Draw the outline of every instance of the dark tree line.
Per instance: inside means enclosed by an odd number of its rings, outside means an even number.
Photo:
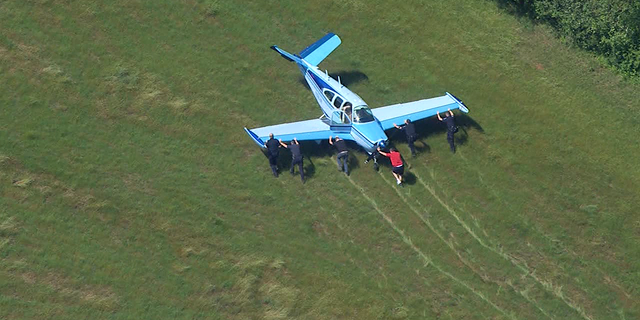
[[[562,36],[571,39],[577,46],[596,53],[604,58],[613,66],[628,75],[640,76],[640,0],[501,0],[500,2],[513,4],[520,14],[526,15],[535,20],[547,23],[554,27]]]

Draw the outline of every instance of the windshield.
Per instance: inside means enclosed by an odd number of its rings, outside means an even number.
[[[353,117],[353,122],[359,123],[363,123],[370,122],[374,120],[374,117],[371,110],[365,105],[361,105],[354,108]]]

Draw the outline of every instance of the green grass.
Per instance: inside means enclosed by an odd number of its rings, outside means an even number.
[[[640,318],[640,221],[636,212],[640,190],[638,85],[626,83],[588,55],[566,47],[546,29],[511,16],[490,1],[413,1],[405,2],[323,1],[310,3],[245,1],[34,1],[0,1],[0,319],[156,318],[187,319],[632,319]],[[449,154],[443,129],[433,120],[419,122],[423,152],[410,162],[411,185],[397,189],[387,166],[377,173],[363,163],[364,153],[354,150],[350,178],[337,174],[329,145],[303,144],[307,168],[314,171],[305,186],[286,174],[274,180],[263,155],[241,129],[317,117],[320,113],[310,93],[300,83],[299,71],[268,48],[274,44],[295,53],[329,31],[337,32],[344,43],[320,66],[332,72],[362,72],[367,79],[349,86],[373,107],[436,96],[447,90],[462,98],[471,109],[457,154]],[[409,153],[399,134],[394,135],[401,152]]]

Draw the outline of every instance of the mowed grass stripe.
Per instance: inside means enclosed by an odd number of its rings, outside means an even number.
[[[464,155],[461,155],[461,159],[463,159],[466,166],[473,169],[478,175],[478,182],[487,190],[492,194],[495,199],[499,199],[499,202],[511,210],[515,209],[505,197],[500,197],[497,193],[495,187],[488,182],[489,178],[488,178],[472,164],[468,161]],[[538,228],[540,226],[532,225],[530,226],[551,245],[559,247],[563,251],[572,254],[576,260],[585,259],[573,250],[566,247],[560,240],[556,239]],[[461,208],[461,209],[469,214],[478,228],[488,237],[485,231],[479,226],[478,221],[467,209]],[[591,266],[599,271],[605,279],[611,277],[597,266]],[[616,284],[613,284],[619,287],[628,298],[632,298],[625,288],[623,288]],[[527,189],[525,185],[520,185],[518,188]],[[536,249],[541,255],[545,254],[537,248]],[[432,178],[437,181],[436,177],[432,173]],[[534,192],[528,191],[532,194]],[[565,269],[561,266],[557,266],[559,267]]]
[[[419,217],[422,222],[444,243],[445,243],[458,258],[461,262],[484,281],[493,283],[499,286],[501,286],[499,282],[494,281],[476,267],[474,267],[472,263],[462,257],[459,251],[455,247],[451,239],[448,241],[435,229],[429,220],[424,217],[414,206],[410,204],[406,197],[402,194],[397,185],[395,185],[381,174],[381,176],[386,183],[395,190],[398,195],[414,214]],[[513,287],[515,293],[518,293],[530,303],[544,315],[549,318],[552,318],[546,311],[541,308],[539,304],[521,291],[517,290]],[[440,199],[437,199],[441,204]],[[508,281],[506,283],[511,284]],[[521,312],[520,314],[525,314]]]
[[[421,176],[414,172],[420,183],[446,210],[450,214],[454,217],[457,222],[463,227],[465,231],[475,239],[480,245],[504,259],[510,262],[514,266],[522,271],[524,275],[533,279],[542,287],[562,301],[568,306],[576,311],[584,318],[590,320],[593,318],[584,312],[586,311],[569,298],[562,294],[561,289],[553,285],[553,283],[544,280],[535,275],[527,265],[515,259],[511,256],[503,251],[492,245],[491,246],[487,244],[467,225],[465,221],[460,218],[457,213],[436,194],[433,188],[425,183]],[[548,316],[545,311],[541,309],[538,305],[534,303],[535,306]]]
[[[463,238],[465,234],[471,235],[474,242],[481,244],[482,248],[486,249],[499,256],[517,269],[520,274],[524,273],[523,277],[514,274],[513,279],[517,282],[523,282],[524,277],[529,277],[534,281],[533,288],[527,281],[517,284],[521,288],[516,288],[512,280],[500,280],[504,286],[511,287],[517,293],[530,302],[544,314],[547,312],[542,310],[539,303],[535,303],[531,291],[540,296],[540,298],[547,301],[557,299],[564,306],[572,309],[583,317],[592,318],[572,301],[567,299],[562,293],[545,281],[542,281],[535,273],[531,273],[527,265],[502,252],[495,248],[495,244],[489,246],[479,237],[475,233],[453,210],[434,192],[433,188],[426,186],[418,172],[420,168],[414,165],[412,165],[409,175],[415,175],[423,186],[425,191],[428,191],[426,197],[435,199],[438,204],[447,210],[442,213],[456,218],[449,222],[464,227],[460,230],[454,232],[458,233],[455,241],[453,237],[451,240],[457,242]],[[497,285],[502,286],[499,282],[490,279],[494,278],[499,279],[507,277],[507,273],[504,266],[490,266],[496,263],[490,258],[483,258],[480,263],[480,270],[499,270],[492,276],[475,271],[477,268],[465,263],[469,267],[481,277],[485,281],[489,280]],[[415,193],[414,189],[418,185],[406,187],[407,195],[413,198],[425,198],[419,193]],[[450,231],[452,227],[443,225],[443,217],[432,214],[429,216],[435,216],[440,219],[441,229]],[[474,260],[486,256],[475,253],[470,256]],[[471,253],[470,249],[473,247],[471,243],[466,243],[467,253]],[[454,199],[463,195],[458,194],[454,197],[448,196],[444,196],[448,199]],[[452,245],[451,241],[445,241],[440,237],[450,248]],[[401,196],[404,202],[410,207],[412,207],[405,198]],[[456,254],[460,259],[464,260],[456,250],[452,248]],[[391,186],[395,185],[389,182],[383,175],[383,179]],[[439,192],[447,193],[446,189],[439,188]],[[414,159],[412,163],[417,163],[420,159]],[[543,292],[550,294],[552,296],[546,296]],[[417,215],[423,220],[423,216]],[[430,223],[426,223],[431,229]],[[419,207],[424,207],[421,203]],[[490,242],[495,243],[490,238]]]
[[[433,197],[445,209],[447,214],[455,218],[454,223],[460,224],[465,232],[472,236],[474,240],[480,244],[484,248],[499,256],[524,273],[524,277],[529,277],[534,280],[539,291],[543,289],[568,307],[572,309],[584,318],[591,319],[592,317],[579,305],[566,296],[560,289],[564,284],[558,285],[542,279],[526,265],[526,261],[518,260],[499,249],[501,245],[491,238],[484,232],[488,239],[490,245],[486,244],[457,213],[436,194],[434,189],[426,184],[418,172],[421,169],[414,165],[412,165],[410,172],[416,176],[418,181],[428,193],[429,197]],[[527,299],[531,301],[530,292],[532,288],[525,284],[526,289],[521,288],[517,289],[511,281],[507,281],[503,284],[510,286],[517,292]],[[466,194],[459,194],[459,190],[456,189],[455,196],[446,195],[452,193],[443,188],[439,187],[438,191],[445,194],[444,198],[456,200],[464,198]],[[431,164],[429,171],[437,184],[438,180],[433,175],[433,169],[434,164]],[[471,215],[480,231],[484,231],[475,218]],[[587,292],[582,288],[578,287],[583,295]],[[413,163],[420,163],[419,159],[414,159]],[[420,197],[414,193],[411,197]],[[548,299],[548,297],[540,297],[544,299]],[[458,156],[464,156],[459,153]],[[540,310],[544,313],[546,311]]]
[[[452,280],[466,288],[479,298],[489,304],[503,315],[511,319],[517,319],[514,314],[506,311],[487,298],[485,294],[477,291],[472,287],[454,276],[437,265],[433,263],[432,259],[416,246],[411,239],[406,236],[405,232],[396,226],[391,218],[379,209],[375,201],[366,194],[363,189],[350,178],[348,179],[356,189],[360,191],[364,198],[368,200],[372,204],[374,208],[380,215],[391,227],[395,232],[399,234],[403,242],[419,255],[419,257],[425,262],[425,267],[432,266],[439,272],[445,275]]]
[[[588,268],[584,268],[584,258],[575,255],[575,251],[569,249],[558,240],[551,238],[546,232],[542,232],[536,224],[531,224],[531,220],[524,220],[523,222],[527,228],[533,228],[543,242],[538,246],[533,246],[531,238],[527,237],[526,245],[519,249],[521,255],[528,256],[524,253],[532,250],[542,257],[544,261],[537,259],[529,261],[529,268],[536,269],[536,274],[542,274],[546,273],[557,279],[550,280],[555,284],[549,286],[550,289],[554,286],[564,288],[565,293],[573,294],[575,301],[582,301],[587,305],[591,305],[597,300],[600,294],[596,295],[592,294],[594,280],[590,281],[571,281],[572,285],[564,282],[577,275],[585,279],[595,277],[597,282],[605,285],[610,288],[605,290],[606,294],[621,294],[629,298],[624,289],[617,284],[612,283],[611,278],[596,265],[591,265],[591,270]],[[566,266],[566,259],[556,260],[551,258],[554,252],[544,252],[540,251],[541,248],[561,248],[561,251],[568,253],[573,252],[574,258],[569,261],[574,266],[578,266],[578,268]],[[519,209],[508,200],[508,197],[503,197],[496,195],[492,187],[483,182],[481,176],[479,176],[480,185],[485,186],[499,201],[494,203],[501,204],[509,208],[510,212],[520,213]],[[464,163],[459,169],[469,168],[469,173],[472,176],[481,172],[476,166],[476,164],[471,164],[461,155]],[[459,179],[450,177],[444,179],[441,174],[440,177],[432,176],[434,181],[450,185],[452,181],[454,186],[460,183]],[[527,192],[533,196],[537,194],[527,188],[527,184],[521,184],[506,190],[518,190],[518,192]],[[468,204],[469,202],[464,200],[464,197],[458,197],[459,202]],[[522,261],[523,264],[528,262],[521,257],[518,257],[516,261]],[[494,247],[498,244],[490,238],[489,241]],[[444,190],[444,185],[440,185],[440,189]],[[519,214],[512,217],[524,217]],[[560,269],[558,272],[552,269]],[[477,207],[475,204],[470,206]],[[496,212],[501,211],[498,208]],[[487,209],[477,208],[481,210]],[[551,271],[548,267],[552,267]]]

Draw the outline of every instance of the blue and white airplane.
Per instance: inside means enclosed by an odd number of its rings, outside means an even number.
[[[272,132],[277,139],[285,141],[298,140],[314,140],[318,141],[337,136],[345,140],[355,141],[359,145],[368,153],[372,153],[377,147],[384,147],[389,140],[384,131],[394,127],[394,123],[403,124],[408,119],[415,121],[426,118],[451,109],[458,109],[467,114],[468,110],[462,102],[448,92],[443,96],[411,102],[370,109],[360,97],[341,84],[340,79],[336,80],[330,77],[327,71],[323,72],[316,66],[322,61],[336,48],[340,45],[341,41],[337,35],[330,33],[296,55],[287,52],[275,46],[270,47],[279,53],[284,58],[297,64],[324,114],[317,119],[275,125],[252,129],[243,128],[259,147],[265,148],[265,142]]]

